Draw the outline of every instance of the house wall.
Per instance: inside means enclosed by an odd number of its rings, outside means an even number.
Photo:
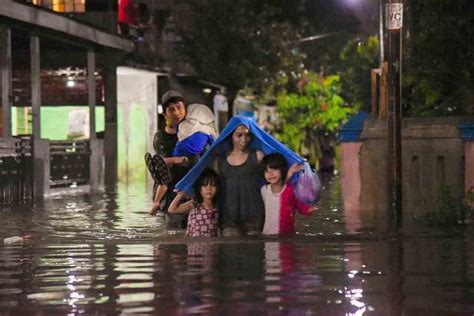
[[[138,70],[125,67],[119,67],[117,79],[118,113],[118,177],[120,182],[127,183],[132,183],[136,182],[145,183],[148,176],[144,160],[144,156],[146,152],[154,153],[153,148],[153,137],[156,131],[157,125],[157,73]]]

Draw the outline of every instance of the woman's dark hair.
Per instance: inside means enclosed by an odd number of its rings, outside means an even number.
[[[236,129],[240,127],[241,126],[243,126],[249,130],[249,134],[251,141],[254,136],[250,131],[250,128],[246,125],[244,124],[240,124],[236,126],[232,131],[225,139],[226,140],[223,140],[227,142],[229,147],[232,148],[233,146],[232,139],[234,132],[235,134]]]
[[[200,204],[204,201],[200,193],[200,188],[209,184],[217,188],[216,193],[212,200],[213,204],[216,205],[219,197],[221,188],[219,176],[215,170],[209,168],[203,169],[203,171],[195,182],[193,186],[195,198],[195,201]]]
[[[288,165],[286,160],[283,155],[282,155],[278,153],[273,153],[268,155],[267,155],[262,159],[261,164],[261,166],[264,173],[267,168],[268,168],[280,170],[282,178],[283,183],[284,182],[287,176],[288,170]]]

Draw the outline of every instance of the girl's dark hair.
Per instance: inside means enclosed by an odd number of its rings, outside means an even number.
[[[200,204],[204,201],[200,193],[200,188],[209,184],[217,188],[216,193],[212,200],[213,204],[216,205],[220,194],[220,188],[221,188],[219,176],[215,170],[209,168],[205,168],[202,172],[198,178],[195,182],[193,186],[194,191],[195,201]]]
[[[278,153],[273,153],[268,155],[267,155],[262,159],[261,164],[261,166],[264,173],[267,168],[268,168],[280,170],[282,178],[283,183],[284,182],[287,176],[288,170],[288,165],[286,160],[283,155],[282,155]]]

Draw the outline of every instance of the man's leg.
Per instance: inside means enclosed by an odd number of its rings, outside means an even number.
[[[156,214],[160,208],[161,202],[168,188],[168,186],[163,184],[159,184],[157,187],[155,195],[153,202],[152,208],[149,213],[149,215],[156,215]]]

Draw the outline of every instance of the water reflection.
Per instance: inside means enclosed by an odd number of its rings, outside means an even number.
[[[310,218],[297,218],[297,236],[292,238],[186,239],[181,231],[171,235],[164,230],[162,218],[146,216],[149,201],[143,188],[119,188],[113,195],[93,196],[72,196],[65,199],[52,199],[39,206],[0,210],[1,237],[30,233],[34,239],[23,244],[0,245],[0,315],[35,314],[185,314],[285,314],[359,315],[370,313],[385,315],[416,314],[471,314],[474,310],[474,242],[472,228],[466,228],[462,233],[433,235],[415,232],[398,239],[366,227],[367,222],[345,212],[341,206],[337,178],[324,184],[322,210]]]
[[[398,242],[391,240],[353,243],[261,240],[235,242],[197,241],[187,243],[135,244],[43,244],[16,246],[5,246],[0,249],[0,313],[13,310],[19,313],[33,313],[38,310],[77,313],[193,313],[242,313],[259,312],[283,314],[289,313],[304,314],[309,313],[360,315],[372,311],[388,315],[398,315],[403,312],[424,313],[432,311],[467,313],[474,308],[472,286],[474,276],[473,243],[455,239],[440,243],[436,240],[408,241],[403,244],[404,254],[402,259]]]

